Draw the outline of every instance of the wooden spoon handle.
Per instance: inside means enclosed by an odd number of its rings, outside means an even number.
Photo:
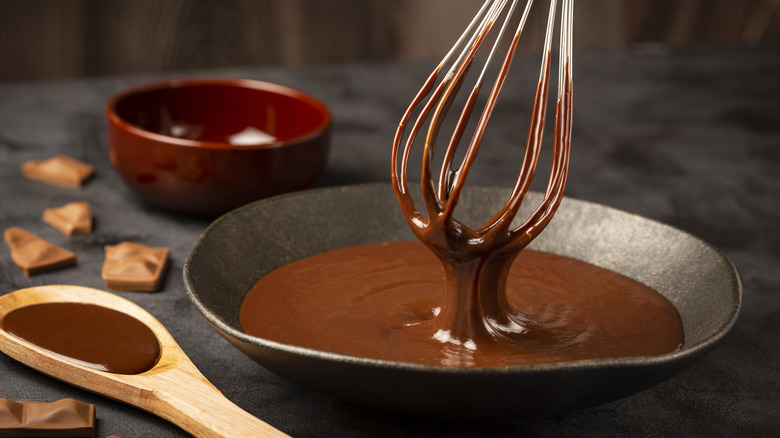
[[[167,331],[153,316],[133,303],[116,295],[93,289],[77,286],[51,285],[23,289],[0,297],[0,320],[13,309],[44,302],[80,302],[108,307],[125,313],[139,320],[152,330],[160,343],[162,352],[157,364],[148,372],[132,375],[107,373],[80,365],[23,341],[0,328],[0,350],[15,359],[44,373],[77,386],[132,405],[162,417],[197,437],[287,437],[287,435],[248,413],[231,402],[201,374]]]
[[[219,391],[206,380],[188,379],[172,381],[166,386],[154,391],[155,399],[149,406],[149,410],[175,424],[197,437],[289,437],[288,435],[250,414],[231,402]]]

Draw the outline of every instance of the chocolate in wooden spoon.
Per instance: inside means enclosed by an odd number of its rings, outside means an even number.
[[[0,351],[33,368],[58,379],[105,396],[125,402],[150,412],[172,422],[193,435],[207,437],[241,437],[288,436],[241,409],[226,398],[201,374],[168,332],[153,316],[132,302],[111,293],[79,286],[51,285],[33,287],[16,291],[0,297]],[[94,312],[94,322],[81,324],[70,335],[83,337],[87,342],[111,342],[84,331],[92,327],[100,327],[100,316],[119,317],[138,325],[127,336],[143,336],[144,328],[158,341],[159,354],[154,358],[153,343],[147,336],[143,344],[145,352],[134,368],[122,369],[115,368],[121,361],[105,364],[99,350],[94,357],[87,352],[59,348],[47,335],[56,336],[49,327],[41,327],[37,335],[23,320],[40,313],[56,309],[59,304],[65,312]],[[132,357],[138,352],[124,352]]]

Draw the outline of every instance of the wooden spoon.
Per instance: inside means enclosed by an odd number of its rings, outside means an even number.
[[[72,302],[98,305],[128,314],[145,324],[157,336],[161,349],[160,359],[153,368],[143,373],[132,375],[117,374],[95,370],[60,357],[39,348],[0,329],[0,351],[33,368],[58,379],[105,396],[131,404],[161,417],[179,426],[186,431],[198,437],[278,437],[287,435],[243,410],[231,402],[202,375],[160,322],[139,306],[117,295],[95,289],[77,286],[51,285],[33,287],[16,291],[0,297],[0,321],[12,310],[33,304],[57,302]]]

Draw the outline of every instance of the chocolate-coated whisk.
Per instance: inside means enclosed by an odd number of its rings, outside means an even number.
[[[528,321],[506,309],[503,273],[522,249],[545,228],[562,200],[570,154],[572,119],[572,28],[573,0],[563,0],[561,16],[557,106],[553,144],[552,166],[546,191],[542,201],[525,222],[515,228],[511,226],[534,176],[542,144],[548,88],[552,41],[558,0],[551,0],[540,72],[526,146],[519,174],[510,197],[502,209],[481,227],[473,229],[454,219],[454,212],[470,169],[477,156],[487,124],[499,97],[533,1],[527,0],[514,35],[508,29],[514,15],[520,13],[517,0],[486,0],[456,43],[429,77],[399,123],[392,150],[392,180],[400,206],[413,232],[442,259],[448,272],[448,290],[461,289],[449,295],[460,301],[459,310],[470,306],[487,319],[490,333],[521,333],[527,331]],[[476,63],[476,56],[484,44],[490,48],[450,136],[437,182],[433,177],[432,164],[443,124],[459,91],[466,82],[468,72]],[[472,116],[490,64],[507,42],[509,45],[485,105],[479,114],[461,162],[455,167],[456,151],[463,142],[468,122]],[[419,133],[425,129],[421,185],[425,214],[421,214],[411,196],[407,183],[407,168],[412,147]],[[425,100],[407,135],[405,131],[413,114]],[[491,32],[497,32],[492,45],[485,44]],[[471,337],[475,333],[452,333],[454,337]],[[447,306],[445,302],[441,314],[446,318]],[[463,275],[464,270],[473,270],[473,275]],[[448,67],[446,73],[440,81],[438,76]],[[469,316],[453,315],[455,319]],[[494,289],[498,293],[484,293]]]

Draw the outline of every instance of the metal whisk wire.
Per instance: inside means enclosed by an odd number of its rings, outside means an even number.
[[[457,241],[466,242],[464,248],[478,249],[485,236],[491,235],[493,243],[500,234],[502,244],[523,248],[546,226],[562,199],[569,159],[572,122],[572,52],[573,0],[563,0],[561,17],[557,104],[552,165],[547,188],[543,201],[523,224],[513,229],[508,229],[518,211],[535,173],[541,148],[548,89],[552,39],[558,0],[551,0],[539,78],[526,146],[520,171],[511,195],[505,206],[490,220],[480,228],[470,229],[453,218],[453,214],[470,169],[476,158],[487,125],[503,86],[533,1],[527,1],[486,103],[479,117],[462,159],[457,167],[453,166],[456,153],[461,143],[492,59],[499,50],[519,0],[486,0],[458,40],[430,75],[401,119],[393,142],[391,170],[393,183],[399,203],[412,229],[419,238],[430,245],[438,246],[433,240],[440,238],[426,234],[438,224],[450,223],[456,235],[444,236],[451,244]],[[437,187],[431,168],[441,127],[475,60],[477,53],[498,21],[502,23],[471,91],[467,97],[452,133],[444,156]],[[409,192],[407,181],[407,170],[411,150],[417,135],[428,124],[423,155],[421,187],[426,216],[419,212]],[[413,112],[429,96],[414,122],[409,135],[405,138],[405,131]],[[451,65],[443,79],[437,80],[446,65]]]

